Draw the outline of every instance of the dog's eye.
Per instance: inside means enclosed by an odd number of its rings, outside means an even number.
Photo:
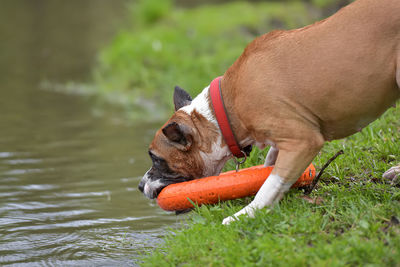
[[[149,150],[149,154],[152,160],[154,165],[167,165],[165,160],[157,156],[150,151]]]
[[[149,152],[148,151],[149,155],[151,158],[153,162],[153,163],[158,162],[161,160],[161,159],[154,154],[150,151]]]
[[[148,153],[151,158],[153,158],[154,155],[149,149]]]
[[[160,171],[164,173],[170,173],[172,172],[169,167],[167,161],[162,158],[159,157],[154,154],[150,151],[149,150],[149,154],[151,158],[153,163],[153,167]]]

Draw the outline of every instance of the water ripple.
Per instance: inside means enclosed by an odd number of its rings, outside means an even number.
[[[58,197],[78,198],[83,198],[97,196],[105,196],[110,197],[110,191],[104,191],[100,192],[88,192],[70,193],[55,193],[55,196]]]
[[[154,218],[157,216],[144,216],[142,217],[128,217],[120,219],[114,218],[101,218],[93,220],[75,220],[67,222],[39,225],[34,225],[18,227],[12,228],[7,230],[7,232],[30,231],[30,232],[40,230],[48,230],[66,228],[71,228],[76,229],[95,226],[100,225],[110,224],[120,222],[130,222],[144,220]]]
[[[1,211],[14,210],[36,210],[43,209],[58,208],[62,208],[67,206],[67,204],[59,203],[54,204],[41,202],[35,201],[30,201],[32,202],[16,203],[8,203],[1,207],[0,208],[0,213]]]
[[[20,175],[25,174],[38,173],[42,173],[47,171],[51,171],[55,170],[51,168],[43,169],[37,168],[33,168],[31,169],[15,169],[4,172],[3,174],[8,175]]]
[[[44,160],[40,159],[27,158],[25,159],[18,159],[8,160],[4,160],[3,163],[11,165],[34,164],[40,163]]]
[[[96,210],[84,209],[82,210],[75,210],[61,211],[49,212],[27,213],[23,213],[22,216],[20,211],[16,212],[21,215],[15,215],[12,213],[7,215],[0,218],[0,227],[3,225],[9,227],[14,224],[19,224],[29,222],[42,222],[48,220],[54,221],[57,220],[64,220],[68,218],[84,215],[96,212]]]
[[[29,155],[29,153],[25,152],[0,152],[0,158],[9,158],[19,156]]]
[[[53,190],[59,188],[59,186],[48,184],[31,184],[29,185],[24,186],[20,186],[17,188],[24,190]]]

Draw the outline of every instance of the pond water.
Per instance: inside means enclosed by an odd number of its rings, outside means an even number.
[[[121,119],[122,115],[116,108],[108,107],[98,112],[93,99],[58,93],[42,89],[40,85],[44,80],[60,84],[70,81],[85,82],[90,78],[90,71],[99,47],[104,46],[122,23],[126,9],[126,0],[97,0],[75,1],[51,0],[3,0],[0,6],[0,236],[0,265],[36,266],[95,265],[109,266],[114,265],[120,266],[135,265],[138,253],[157,245],[166,229],[177,224],[177,217],[158,208],[155,203],[144,198],[137,188],[141,175],[151,166],[146,149],[158,124],[135,124]]]

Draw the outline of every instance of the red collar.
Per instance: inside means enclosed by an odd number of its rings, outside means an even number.
[[[231,152],[235,157],[240,158],[245,157],[245,153],[240,148],[232,131],[227,113],[224,104],[222,96],[221,87],[221,77],[217,77],[211,82],[209,90],[213,109],[220,129],[224,139],[229,148]]]

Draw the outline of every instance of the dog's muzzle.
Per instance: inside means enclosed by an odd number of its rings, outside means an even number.
[[[179,183],[195,179],[192,177],[185,177],[173,172],[162,173],[153,167],[152,166],[145,174],[139,184],[138,187],[139,190],[144,193],[145,196],[151,199],[157,198],[162,189],[171,184]]]
[[[168,184],[169,183],[165,183],[160,179],[162,178],[156,178],[152,177],[151,172],[152,168],[145,173],[145,174],[140,182],[138,186],[138,188],[144,195],[150,199],[152,199],[156,198],[163,188],[167,186]]]

